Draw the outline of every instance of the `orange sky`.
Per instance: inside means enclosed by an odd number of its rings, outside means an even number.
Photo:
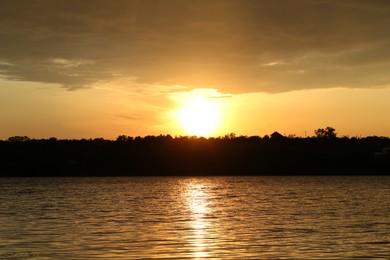
[[[350,0],[340,1],[250,1],[170,1],[96,1],[3,0],[0,12],[0,140],[17,135],[25,135],[35,138],[47,138],[53,136],[61,138],[88,138],[101,137],[113,139],[120,134],[138,136],[163,134],[180,135],[195,134],[189,125],[209,125],[207,135],[216,136],[233,132],[239,135],[263,135],[278,131],[283,134],[313,135],[315,129],[333,126],[339,135],[360,136],[376,135],[390,136],[390,42],[390,2],[377,0],[369,1]],[[207,100],[191,104],[194,99]]]

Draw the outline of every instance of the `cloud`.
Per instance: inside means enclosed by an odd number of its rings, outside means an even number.
[[[233,95],[221,94],[216,96],[211,96],[208,98],[216,99],[231,98],[233,97]]]
[[[40,0],[3,0],[0,12],[0,74],[7,79],[53,83],[57,83],[69,89],[87,87],[99,81],[116,80],[121,77],[135,77],[138,84],[175,85],[190,86],[194,88],[217,88],[223,93],[266,92],[281,92],[299,89],[340,87],[339,86],[366,88],[389,83],[390,50],[390,3],[385,0],[351,0],[337,1],[329,0],[263,1],[239,0],[189,1],[183,0],[151,1],[125,0],[110,1],[100,0],[79,1],[75,0],[62,1]]]
[[[267,63],[261,65],[263,66],[275,66],[284,64],[284,62],[282,61],[272,61],[274,62],[271,62]]]

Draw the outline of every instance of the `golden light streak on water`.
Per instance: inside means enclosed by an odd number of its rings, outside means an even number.
[[[206,216],[208,210],[207,191],[206,193],[207,188],[205,185],[193,182],[188,184],[187,188],[186,197],[187,204],[190,210],[191,221],[190,224],[191,228],[192,238],[190,242],[193,248],[192,252],[192,256],[197,259],[201,259],[209,257],[208,244],[206,239],[208,234],[207,229],[208,225],[210,227],[212,223],[207,223]]]

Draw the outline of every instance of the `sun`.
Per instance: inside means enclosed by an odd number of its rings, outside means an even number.
[[[220,109],[218,102],[214,99],[206,96],[198,95],[191,95],[184,100],[182,105],[176,113],[177,120],[182,129],[189,135],[203,136],[205,137],[210,135],[217,129],[219,125],[221,120],[221,116]]]

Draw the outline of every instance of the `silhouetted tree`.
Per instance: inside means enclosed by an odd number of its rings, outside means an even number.
[[[133,137],[124,135],[119,135],[116,140],[118,142],[126,142],[133,141]]]
[[[8,140],[10,142],[20,142],[29,141],[30,139],[29,137],[25,136],[12,136],[14,137],[9,137]]]
[[[236,138],[236,134],[235,133],[231,133],[226,135],[225,134],[224,139],[235,139]]]
[[[335,133],[335,129],[331,127],[327,127],[324,129],[321,128],[314,131],[317,138],[329,139],[333,139],[336,138],[337,134]]]

